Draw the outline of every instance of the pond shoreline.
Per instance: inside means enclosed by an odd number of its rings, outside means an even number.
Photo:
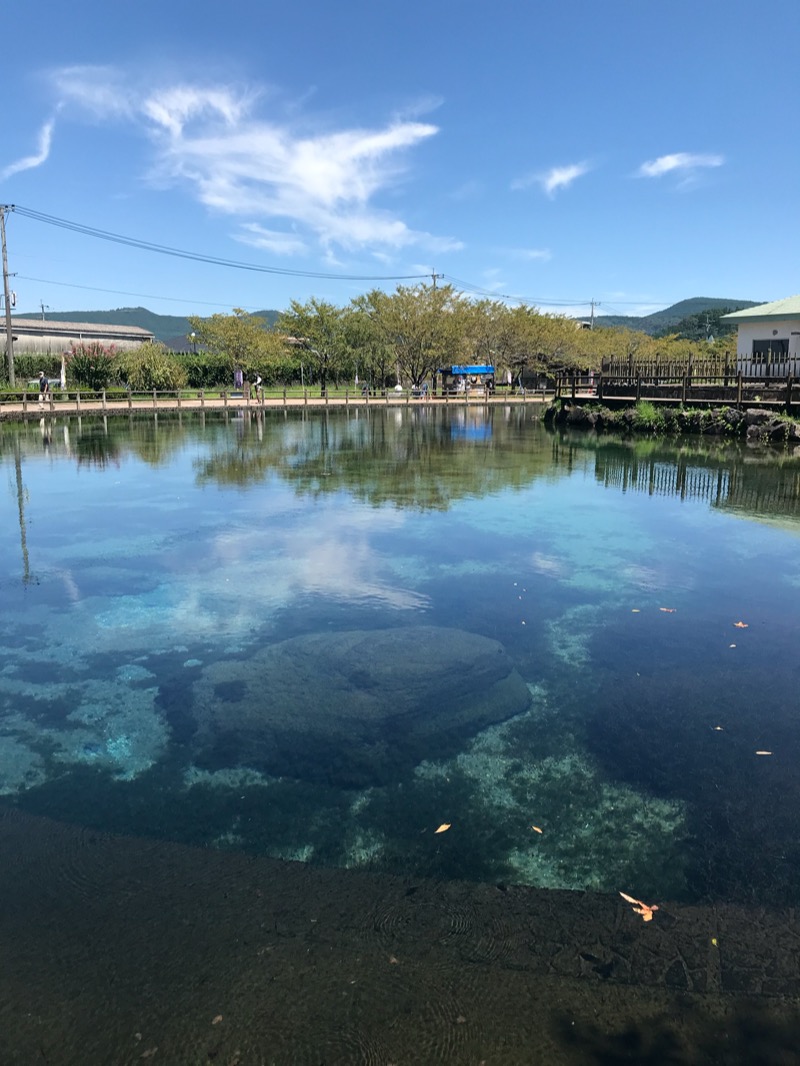
[[[663,407],[643,401],[637,405],[614,411],[606,407],[567,403],[550,405],[544,413],[544,421],[547,426],[589,429],[601,433],[657,435],[702,435],[744,440],[760,443],[800,443],[800,422],[774,411],[752,408],[738,409],[733,407],[699,408]]]

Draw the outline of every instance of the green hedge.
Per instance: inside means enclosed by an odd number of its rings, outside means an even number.
[[[17,387],[22,388],[29,381],[38,378],[39,372],[43,371],[48,378],[59,379],[61,371],[61,360],[59,356],[35,354],[26,354],[14,354],[14,362],[15,376]],[[8,374],[4,352],[2,358],[2,384],[8,384]]]

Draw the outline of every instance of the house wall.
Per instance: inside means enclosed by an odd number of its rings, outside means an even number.
[[[138,347],[144,340],[151,339],[145,336],[135,338],[105,334],[101,331],[85,332],[80,333],[52,332],[31,334],[21,329],[12,327],[14,338],[14,354],[46,354],[60,357],[65,351],[69,351],[72,343],[79,344],[83,342],[89,343],[96,341],[108,346],[112,344],[119,350]],[[5,352],[5,334],[0,335],[0,345]]]
[[[738,327],[737,352],[737,368],[746,376],[784,376],[788,374],[800,377],[800,317],[790,319],[770,320],[740,323]],[[752,357],[754,341],[772,341],[783,340],[788,342],[788,353],[786,359],[772,360],[768,363],[760,360],[754,362]]]

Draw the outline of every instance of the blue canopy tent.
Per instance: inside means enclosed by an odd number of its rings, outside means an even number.
[[[485,364],[466,364],[464,365],[454,365],[438,369],[442,379],[442,392],[462,391],[468,388],[487,388],[494,390],[494,379],[495,369],[493,365]]]

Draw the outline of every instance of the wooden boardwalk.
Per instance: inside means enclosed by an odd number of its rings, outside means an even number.
[[[541,412],[552,402],[553,392],[497,393],[486,396],[480,391],[454,396],[414,396],[408,389],[400,393],[390,390],[379,395],[363,396],[360,391],[336,390],[322,396],[316,391],[299,395],[295,392],[267,392],[257,399],[239,394],[219,394],[207,395],[201,390],[185,390],[179,392],[130,393],[123,395],[56,389],[41,403],[37,393],[0,401],[0,421],[37,419],[46,416],[105,415],[128,415],[136,413],[259,410],[341,408],[373,409],[434,407],[439,408],[484,408],[511,405],[529,406],[533,412]]]

